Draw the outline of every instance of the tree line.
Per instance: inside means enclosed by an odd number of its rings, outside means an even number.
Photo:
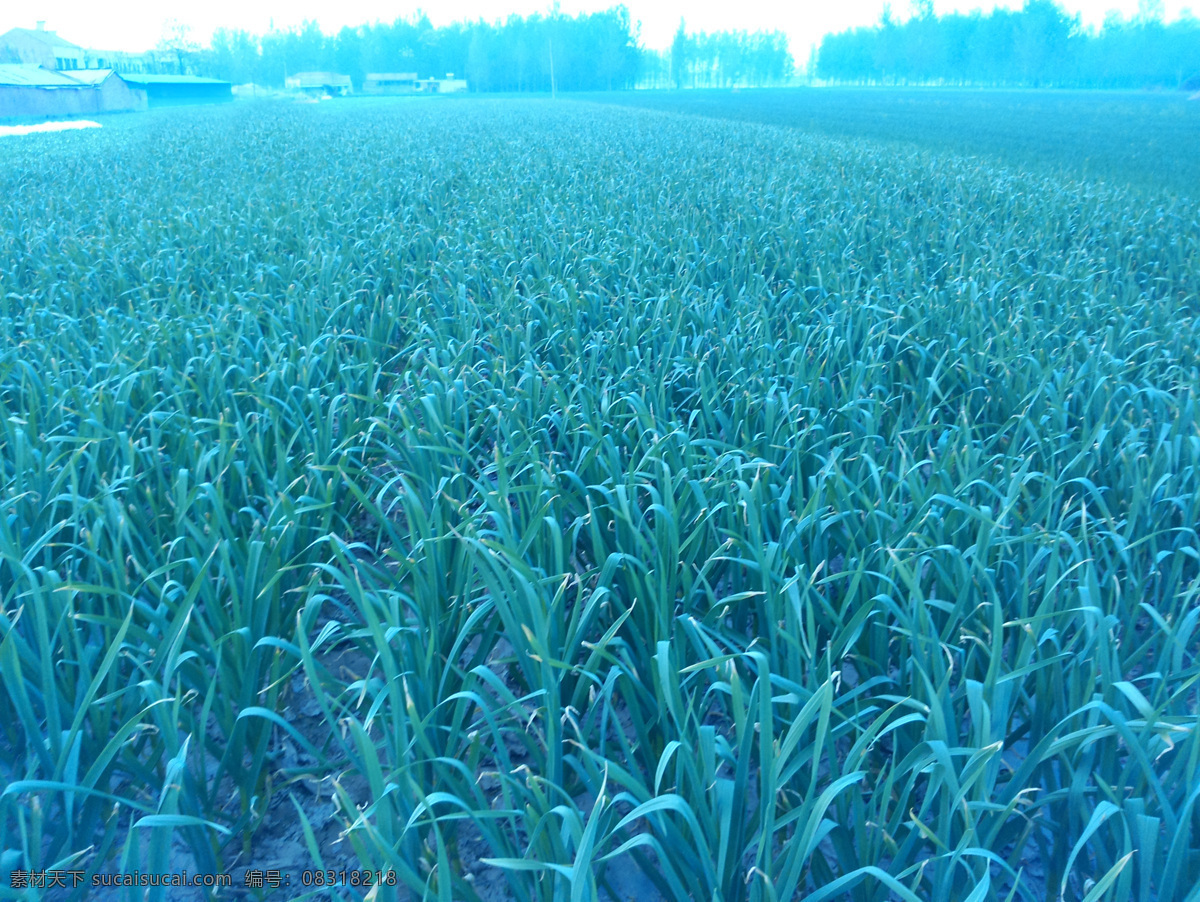
[[[793,62],[786,35],[779,31],[761,32],[731,31],[688,33],[682,20],[670,48],[665,51],[644,51],[639,86],[657,88],[704,88],[775,85],[785,82],[793,73]]]
[[[343,29],[334,35],[325,35],[313,20],[297,28],[256,35],[245,31],[220,29],[213,34],[210,48],[188,45],[186,67],[191,72],[232,81],[279,87],[289,75],[304,71],[331,71],[349,75],[357,88],[369,73],[413,73],[419,78],[447,76],[466,77],[472,90],[510,92],[607,90],[670,85],[695,87],[775,84],[791,74],[791,58],[784,34],[731,32],[688,35],[682,25],[672,48],[663,54],[640,47],[627,8],[620,6],[599,12],[569,16],[556,12],[549,15],[511,16],[502,22],[457,23],[436,28],[425,15]],[[169,43],[173,49],[188,44],[176,38]]]
[[[1161,0],[1140,0],[1138,14],[1128,19],[1111,12],[1100,29],[1088,29],[1053,0],[1028,0],[1021,9],[934,15],[932,0],[918,0],[909,19],[899,22],[887,8],[878,25],[852,29],[825,37],[820,45],[815,74],[831,81],[880,84],[935,84],[1117,88],[1180,88],[1200,91],[1200,21],[1189,15],[1165,24]]]

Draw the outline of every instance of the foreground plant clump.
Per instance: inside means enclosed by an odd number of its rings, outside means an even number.
[[[42,891],[8,889],[15,870],[165,871],[186,855],[195,871],[241,873],[286,823],[318,868],[330,857],[397,876],[372,899],[602,899],[732,900],[1195,899],[1200,876],[1200,429],[1200,220],[1190,204],[988,168],[976,162],[771,128],[572,103],[464,102],[204,110],[6,146],[0,170],[0,675],[0,898],[38,899]],[[284,896],[331,894],[292,876]],[[332,896],[360,900],[368,890],[344,885]]]

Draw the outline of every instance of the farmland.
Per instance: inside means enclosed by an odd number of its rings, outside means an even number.
[[[725,90],[626,92],[593,96],[598,100],[669,111],[794,127],[829,136],[901,142],[940,152],[949,150],[1066,179],[1095,180],[1157,192],[1196,197],[1200,192],[1200,156],[1192,150],[1200,140],[1200,102],[1189,101],[1183,92],[1140,92],[861,87],[754,90],[736,93]]]
[[[371,899],[656,900],[1194,900],[1200,879],[1200,323],[1200,214],[1181,193],[1085,181],[915,146],[591,103],[470,99],[167,111],[85,132],[11,139],[0,170],[0,899],[70,898],[9,886],[18,871],[230,873],[241,888],[251,872],[283,868],[278,898],[364,899],[364,886],[322,887],[301,868],[369,869],[395,875]]]

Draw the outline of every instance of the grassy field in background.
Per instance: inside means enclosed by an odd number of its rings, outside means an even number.
[[[1200,101],[1189,101],[1183,93],[996,89],[830,87],[789,89],[646,91],[591,95],[596,100],[660,110],[792,127],[830,136],[909,142],[934,151],[956,151],[1068,178],[1095,179],[1198,199],[1200,192]]]
[[[243,898],[710,901],[1198,900],[1200,877],[1200,215],[1186,200],[1000,164],[919,147],[589,102],[436,99],[174,110],[111,121],[99,131],[9,139],[0,169],[0,899],[143,899],[141,889],[62,892],[12,886],[23,871],[230,873],[239,891],[255,871],[281,870],[281,886],[245,889]],[[149,891],[151,900],[204,898],[191,888]],[[1093,134],[1095,110],[1081,100],[1076,134]],[[1169,172],[1195,171],[1176,145]],[[370,889],[357,868],[391,876]]]

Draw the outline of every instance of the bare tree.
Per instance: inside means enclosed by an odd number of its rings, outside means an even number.
[[[192,57],[200,50],[200,46],[194,39],[191,27],[175,19],[167,19],[164,23],[163,32],[157,46],[158,50],[171,53],[175,58],[178,75],[188,74]]]

